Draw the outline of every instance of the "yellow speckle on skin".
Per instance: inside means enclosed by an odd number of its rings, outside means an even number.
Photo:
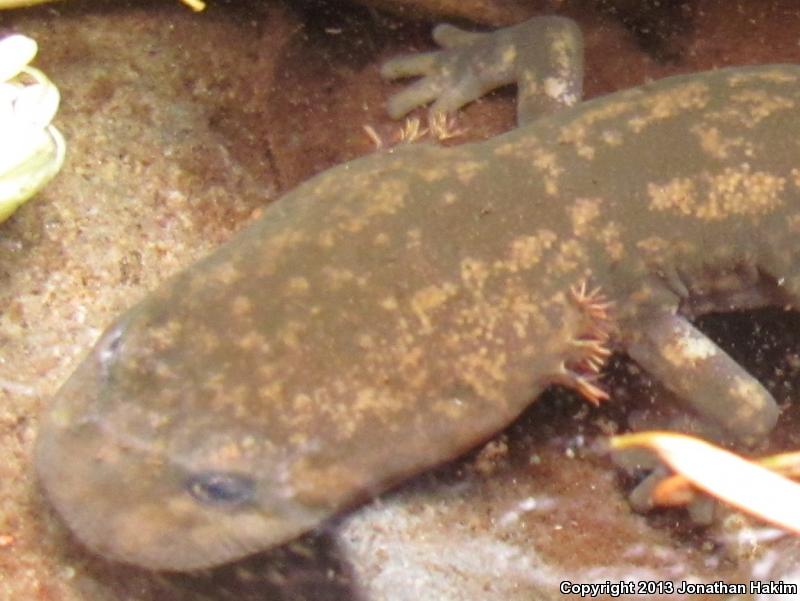
[[[559,32],[548,35],[548,47],[551,54],[553,65],[560,72],[573,69],[576,53],[582,50],[576,45],[574,36],[565,34]]]
[[[392,296],[386,297],[381,300],[379,304],[384,309],[390,311],[396,311],[399,306],[398,302],[396,298]]]
[[[306,429],[300,428],[291,433],[288,439],[290,445],[295,448],[303,448],[308,446],[309,436]]]
[[[283,382],[279,380],[274,380],[258,388],[259,397],[265,401],[274,402],[281,399],[283,392]]]
[[[730,102],[723,108],[706,114],[706,121],[719,123],[730,129],[754,128],[763,120],[780,111],[794,111],[796,104],[793,99],[763,90],[742,90],[741,92],[732,96]]]
[[[731,71],[727,81],[731,87],[737,87],[745,85],[749,85],[755,82],[768,82],[780,84],[793,83],[797,81],[797,77],[782,68],[768,69],[760,69],[754,72],[737,70]]]
[[[386,232],[381,232],[374,237],[373,241],[376,246],[386,246],[390,244],[391,240],[390,236]]]
[[[179,336],[183,329],[182,323],[176,319],[172,319],[161,326],[157,327],[153,327],[149,330],[147,342],[150,347],[155,351],[161,352],[174,346]]]
[[[601,135],[601,139],[609,146],[617,146],[621,145],[623,141],[623,137],[621,132],[615,129],[610,129],[608,130],[604,130]]]
[[[563,168],[559,167],[557,156],[553,153],[538,148],[533,150],[533,163],[535,167],[543,173],[544,177],[545,192],[550,195],[557,195],[558,191],[558,181],[559,177],[563,172]]]
[[[645,110],[627,121],[629,128],[635,133],[640,133],[647,127],[652,124],[675,116],[686,110],[703,108],[707,105],[710,95],[710,91],[707,84],[699,81],[691,81],[682,85],[642,97],[641,106]]]
[[[358,335],[356,339],[358,346],[364,349],[371,349],[375,347],[375,341],[371,334],[363,333]]]
[[[364,420],[365,418],[380,422],[391,420],[391,416],[395,414],[398,410],[402,409],[402,400],[383,393],[371,387],[361,387],[357,389],[350,411],[355,419]]]
[[[502,157],[517,157],[522,158],[530,156],[534,150],[541,147],[539,140],[535,134],[531,132],[526,137],[517,139],[514,141],[508,141],[497,145],[493,151],[494,155]]]
[[[568,209],[569,216],[572,222],[573,232],[576,237],[584,237],[590,234],[594,226],[593,224],[601,214],[602,198],[577,198]]]
[[[472,258],[465,258],[461,263],[460,269],[461,279],[467,289],[474,291],[480,291],[483,287],[490,274],[487,264],[483,261]]]
[[[558,237],[553,231],[541,229],[534,235],[519,237],[512,240],[510,250],[510,256],[508,260],[508,266],[510,271],[524,270],[529,270],[540,263],[545,252],[553,246]]]
[[[731,101],[743,106],[746,113],[745,125],[751,127],[778,111],[787,110],[792,110],[796,107],[794,100],[776,94],[765,90],[755,89],[743,90],[731,96]]]
[[[756,408],[754,406],[754,400],[763,398],[763,392],[760,383],[752,378],[736,377],[731,387],[731,391],[734,396],[741,400],[738,406],[739,411],[749,411],[754,412]]]
[[[528,97],[532,97],[540,95],[538,73],[534,70],[523,67],[518,74],[517,78],[518,93]],[[506,153],[510,150],[511,145],[506,146],[504,145],[501,153]]]
[[[322,268],[322,273],[329,287],[333,289],[338,289],[347,284],[355,280],[355,274],[351,270],[343,268],[327,265]]]
[[[507,402],[499,388],[506,380],[506,373],[505,368],[507,361],[507,356],[505,352],[494,348],[491,353],[485,346],[476,351],[464,354],[456,361],[456,368],[463,381],[473,389],[478,396],[498,403],[499,408],[503,408]]]
[[[278,335],[283,344],[290,349],[295,349],[300,346],[301,338],[307,327],[306,325],[297,321],[289,321],[284,323],[279,332]]]
[[[581,265],[586,264],[588,260],[584,244],[580,240],[574,239],[563,241],[554,257],[553,262],[548,267],[549,272],[559,274],[565,274],[577,270]]]
[[[294,276],[289,279],[286,288],[287,292],[291,295],[303,295],[309,292],[310,285],[306,277],[298,276]]]
[[[242,454],[242,449],[237,441],[227,441],[225,444],[209,452],[208,456],[212,466],[217,465],[224,467],[230,465],[241,458]]]
[[[411,309],[421,323],[421,329],[424,333],[428,333],[432,331],[431,314],[447,302],[457,291],[457,287],[451,283],[447,282],[441,285],[431,285],[417,291],[411,298]]]
[[[253,306],[251,299],[247,296],[243,295],[237,295],[233,300],[231,308],[231,312],[234,317],[242,317],[251,314]]]
[[[722,160],[727,159],[732,149],[739,147],[746,146],[744,138],[738,137],[733,138],[724,136],[718,128],[704,124],[697,124],[691,128],[691,132],[697,137],[701,148],[704,152],[716,159]]]
[[[676,366],[686,366],[688,370],[699,361],[705,360],[717,355],[719,351],[715,344],[707,338],[703,336],[692,336],[690,337],[679,337],[670,341],[664,348],[662,352],[665,358],[672,364]]]
[[[554,99],[559,99],[563,97],[568,88],[567,81],[561,78],[553,77],[547,77],[544,81],[544,91],[547,96]]]
[[[799,169],[795,167],[790,172],[791,178],[792,176],[792,181],[795,186],[796,187],[800,188],[800,169]]]
[[[657,236],[652,236],[639,240],[636,244],[636,248],[648,254],[657,255],[662,254],[670,247],[670,242],[664,238]]]
[[[611,260],[620,261],[624,258],[624,246],[622,242],[622,233],[619,224],[615,222],[610,222],[603,227],[600,231],[598,237],[603,244],[607,254]]]
[[[473,180],[475,176],[487,167],[486,162],[470,161],[458,161],[453,167],[455,173],[460,182],[464,184],[468,184]]]
[[[375,217],[383,215],[390,215],[395,213],[404,206],[409,193],[409,182],[398,178],[383,179],[378,182],[368,181],[362,189],[371,191],[364,197],[364,201],[354,206],[341,205],[334,208],[331,213],[340,218],[339,228],[349,233],[358,233],[370,224]]]
[[[291,403],[294,410],[298,413],[302,413],[310,409],[315,405],[310,395],[303,393],[299,393],[294,396]]]
[[[773,210],[782,204],[783,200],[780,194],[785,186],[785,179],[763,171],[753,172],[747,163],[737,168],[726,168],[722,174],[710,178],[709,184],[708,207],[706,211],[702,211],[698,216],[709,219],[723,217],[729,214],[750,215],[764,214]]]
[[[422,390],[427,381],[428,373],[423,363],[424,351],[419,345],[405,350],[400,354],[397,366],[401,373],[407,374],[406,381],[412,390]]]
[[[335,232],[331,229],[323,229],[319,234],[317,240],[320,247],[328,249],[333,247],[335,243],[336,239]]]
[[[254,351],[261,350],[267,346],[267,342],[264,336],[255,330],[251,330],[237,339],[236,343],[239,348],[246,351]]]
[[[800,234],[800,214],[795,214],[787,217],[787,225],[790,231],[796,234]]]
[[[269,277],[274,273],[282,258],[286,256],[290,250],[294,249],[307,241],[307,233],[299,230],[287,227],[264,240],[263,244],[259,252],[259,261],[256,267],[256,275],[259,277]]]
[[[559,143],[573,145],[577,154],[583,158],[590,159],[594,157],[594,148],[587,140],[593,127],[607,121],[616,121],[623,114],[635,110],[636,104],[628,99],[622,99],[607,103],[598,108],[586,110],[575,119],[563,127],[559,134]]]
[[[285,417],[290,428],[293,432],[292,436],[296,436],[295,440],[300,444],[305,444],[308,438],[309,426],[318,420],[318,415],[320,408],[317,400],[310,394],[304,392],[295,394],[289,400]],[[266,396],[267,400],[278,397]],[[279,394],[286,394],[283,391]]]
[[[502,51],[501,60],[504,65],[510,65],[516,60],[517,56],[517,48],[513,45],[506,45]]]
[[[595,150],[594,146],[586,145],[577,148],[577,154],[582,158],[588,160],[592,160],[595,155]]]
[[[241,278],[241,273],[232,261],[227,261],[216,266],[208,276],[210,278],[224,286],[230,286]]]
[[[650,209],[658,211],[669,211],[676,212],[683,215],[689,215],[693,213],[697,200],[695,181],[690,178],[686,178],[676,177],[663,184],[648,183],[648,193],[650,197]]]
[[[448,168],[444,166],[429,165],[429,166],[417,169],[415,173],[425,181],[431,183],[447,179],[450,172]]]
[[[202,328],[200,332],[195,334],[199,341],[197,350],[206,354],[210,354],[219,347],[220,341],[219,336],[209,329]]]
[[[453,191],[447,191],[443,196],[442,200],[444,205],[451,205],[457,202],[458,197]]]
[[[735,168],[730,167],[715,175],[704,173],[698,178],[675,178],[663,184],[648,184],[648,193],[650,197],[650,208],[657,211],[666,211],[711,221],[724,219],[738,215],[762,215],[774,210],[783,204],[782,192],[785,186],[785,178],[761,171],[752,171],[750,165],[745,163]]]

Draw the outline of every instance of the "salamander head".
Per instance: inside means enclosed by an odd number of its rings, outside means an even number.
[[[184,571],[210,567],[240,558],[291,538],[317,524],[326,512],[297,503],[291,483],[291,463],[243,419],[236,419],[236,407],[225,406],[225,397],[217,397],[218,407],[211,400],[210,375],[197,374],[198,363],[178,374],[170,363],[177,342],[167,342],[154,352],[153,322],[136,309],[109,330],[63,388],[42,420],[35,453],[37,473],[48,498],[79,540],[94,551],[106,557],[151,569]],[[187,373],[197,377],[195,381],[187,381]]]

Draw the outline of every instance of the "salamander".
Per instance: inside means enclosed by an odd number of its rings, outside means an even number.
[[[156,570],[192,570],[218,565],[283,543],[430,467],[458,456],[499,432],[552,384],[570,386],[595,403],[609,397],[599,376],[610,353],[624,352],[703,419],[734,440],[751,445],[768,435],[780,413],[769,391],[691,323],[702,312],[772,305],[800,307],[800,136],[796,132],[800,99],[800,66],[778,65],[733,68],[673,77],[581,103],[582,49],[579,28],[565,17],[543,17],[491,33],[473,33],[442,25],[433,33],[442,50],[392,60],[383,67],[385,77],[423,76],[388,104],[395,118],[432,100],[434,111],[453,112],[495,86],[518,83],[518,128],[489,140],[445,148],[431,143],[403,145],[340,165],[311,178],[270,205],[261,218],[213,254],[171,279],[112,324],[43,414],[35,451],[35,467],[46,495],[81,542],[106,557]]]

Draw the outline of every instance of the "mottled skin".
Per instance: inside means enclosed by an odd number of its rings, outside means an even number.
[[[523,103],[519,116],[530,124],[489,141],[452,148],[416,144],[357,160],[319,175],[271,205],[262,219],[211,256],[179,275],[115,322],[65,386],[42,421],[35,462],[46,493],[80,540],[105,556],[155,569],[188,570],[219,564],[284,542],[417,472],[463,453],[502,429],[553,382],[573,386],[595,401],[605,396],[593,374],[611,349],[623,351],[732,437],[750,443],[770,432],[778,411],[766,390],[686,320],[702,311],[772,304],[800,307],[800,188],[799,67],[778,64],[677,77],[595,100],[536,119]],[[579,51],[574,24],[547,18],[505,31],[500,38],[439,29],[437,39],[452,49],[441,55],[406,59],[387,65],[386,74],[426,72],[433,77],[417,87],[416,102],[431,100],[431,86],[459,98],[442,108],[454,109],[503,79],[495,72],[479,87],[453,57],[498,55],[505,63],[507,78],[523,77],[529,95],[546,88],[550,97],[527,107],[574,103],[575,81],[546,80],[519,66],[536,43],[557,71]],[[407,96],[395,114],[415,103]]]

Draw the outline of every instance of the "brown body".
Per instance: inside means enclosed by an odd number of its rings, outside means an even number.
[[[107,556],[156,569],[192,569],[222,563],[291,539],[330,516],[427,467],[455,457],[503,428],[551,383],[572,385],[594,401],[605,396],[594,375],[611,349],[623,350],[734,437],[749,441],[770,431],[778,412],[765,390],[682,317],[702,310],[796,301],[799,212],[800,67],[770,66],[679,77],[589,102],[483,143],[445,149],[425,144],[350,162],[314,178],[273,204],[259,221],[213,255],[172,280],[114,324],[64,388],[43,421],[37,449],[37,467],[47,493],[81,540]]]

